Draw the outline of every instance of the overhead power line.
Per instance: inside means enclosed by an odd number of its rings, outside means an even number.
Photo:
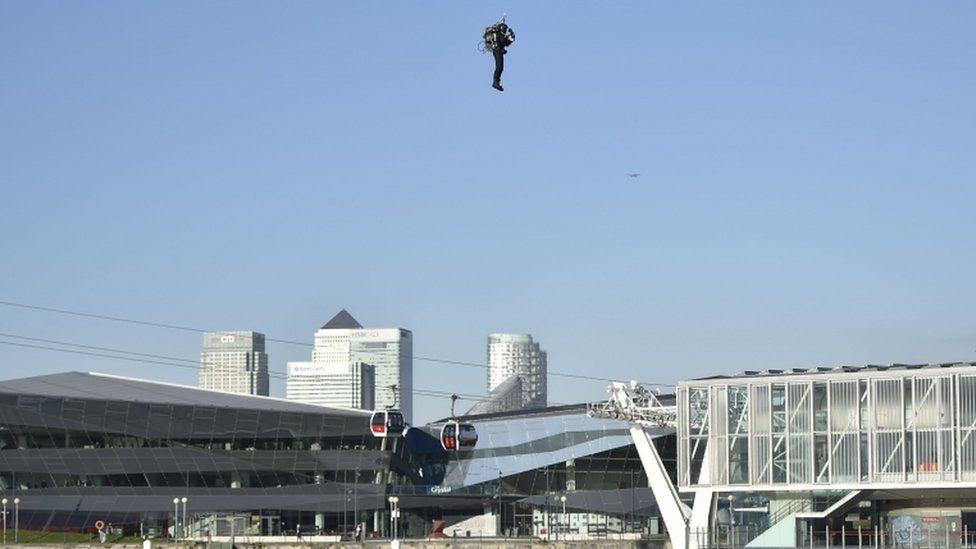
[[[22,303],[6,301],[0,301],[0,306],[4,306],[106,321],[125,323],[149,327],[197,333],[231,333],[223,330],[209,330],[201,328],[107,315]],[[411,358],[419,361],[442,364],[486,369],[490,367],[486,364],[413,355]],[[620,381],[616,379],[547,370],[547,375],[556,377],[592,381],[609,382]],[[277,343],[307,347],[315,347],[312,343],[273,338],[265,336],[265,341]],[[674,384],[645,382],[641,380],[643,384],[667,387],[674,387]]]
[[[102,347],[98,347],[46,339],[0,333],[0,337],[20,339],[30,341],[44,342],[64,346],[103,351],[97,352],[74,349],[68,349],[30,343],[22,343],[0,340],[1,345],[80,355],[179,368],[199,370],[201,363],[193,360],[142,353]],[[412,393],[424,396],[442,398],[449,398],[455,393],[461,400],[481,400],[485,396],[426,389],[414,389]],[[269,377],[276,379],[287,380],[287,374],[268,370]],[[203,363],[203,365],[209,365],[220,366],[213,363]]]
[[[15,307],[39,311],[94,319],[126,323],[151,327],[198,333],[205,333],[209,332],[218,333],[224,332],[219,330],[209,330],[198,328],[119,317],[106,315],[83,312],[19,303],[4,301],[0,301],[0,305],[11,307]],[[313,347],[311,343],[270,338],[266,337],[266,341],[300,346]]]

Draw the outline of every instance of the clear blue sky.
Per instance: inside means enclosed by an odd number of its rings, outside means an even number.
[[[342,307],[369,326],[413,329],[418,355],[484,363],[487,332],[528,330],[542,342],[553,370],[659,382],[751,369],[975,359],[976,193],[976,2],[730,2],[678,5],[635,2],[0,2],[0,299],[214,329],[254,329],[276,338],[310,341],[314,330]],[[200,336],[0,307],[0,332],[192,358],[200,349]],[[194,372],[0,345],[0,373],[5,378],[68,370],[102,371],[193,384]],[[507,58],[503,94],[490,89],[491,58],[476,51],[482,29],[505,11],[519,38]],[[483,371],[417,362],[416,387],[481,394],[487,382]],[[569,402],[603,398],[603,384],[552,378],[550,401]],[[273,370],[309,356],[308,348],[269,345]],[[447,401],[417,398],[418,420],[446,415]]]

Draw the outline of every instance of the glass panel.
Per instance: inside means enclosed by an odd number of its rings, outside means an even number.
[[[811,441],[809,435],[790,435],[789,440],[789,482],[794,483],[810,483],[812,466],[811,457]]]
[[[730,437],[729,466],[729,484],[745,484],[749,483],[748,470],[749,455],[748,450],[748,438],[744,436],[737,436],[735,437]]]
[[[897,432],[883,432],[875,434],[875,466],[874,479],[878,482],[898,482],[903,480],[903,459],[904,441],[901,431]]]
[[[813,388],[814,432],[826,432],[828,425],[828,397],[827,384],[824,382],[814,382]]]
[[[810,433],[812,427],[810,406],[811,402],[810,391],[811,393],[811,384],[807,382],[794,382],[789,384],[788,402],[789,430],[790,434]]]
[[[754,446],[754,451],[751,462],[754,482],[758,484],[769,484],[771,481],[771,466],[769,454],[770,450],[770,440],[768,435],[762,436],[754,436],[753,442]]]
[[[771,389],[772,428],[773,433],[783,433],[786,429],[786,388],[785,384],[779,383],[773,383]]]
[[[787,481],[786,444],[786,437],[783,435],[773,435],[772,440],[772,478],[774,483],[784,483]]]
[[[824,483],[829,482],[829,478],[828,457],[830,453],[829,441],[827,436],[818,434],[814,438],[814,459],[815,483]]]
[[[875,428],[881,430],[901,430],[902,426],[902,401],[901,379],[874,380],[875,420]]]

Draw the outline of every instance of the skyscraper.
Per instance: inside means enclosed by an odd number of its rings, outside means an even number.
[[[488,336],[488,391],[490,392],[514,375],[520,378],[522,391],[521,408],[538,408],[547,406],[547,355],[533,339],[530,334],[495,333]]]
[[[413,370],[412,365],[412,332],[401,328],[365,328],[343,309],[318,330],[315,335],[311,364],[324,364],[339,368],[348,368],[349,364],[362,363],[372,366],[375,384],[373,407],[379,409],[395,406],[401,410],[407,423],[412,421]],[[335,391],[333,387],[322,385],[318,389],[306,388],[292,390],[292,376],[289,372],[288,387],[289,398],[296,394],[295,400],[313,402],[310,391],[323,393],[313,398],[325,398],[323,394]],[[390,386],[396,386],[395,392],[390,390]],[[294,383],[305,381],[296,379]],[[304,396],[298,397],[300,391]]]
[[[268,356],[265,352],[265,334],[249,331],[230,331],[226,332],[205,332],[199,377],[200,388],[236,393],[264,396],[269,396]]]
[[[375,388],[374,369],[372,365],[359,362],[342,364],[338,363],[289,362],[287,366],[287,399],[326,406],[373,409]]]

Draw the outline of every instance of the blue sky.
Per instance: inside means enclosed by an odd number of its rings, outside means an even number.
[[[974,286],[976,75],[976,5],[971,2],[770,2],[693,4],[488,1],[478,3],[4,2],[0,6],[0,300],[214,329],[254,329],[274,338],[310,341],[314,330],[343,307],[368,326],[411,328],[418,355],[484,363],[487,332],[528,330],[549,350],[551,370],[661,383],[746,369],[975,359]],[[0,307],[0,332],[195,359],[202,341],[198,335]],[[0,345],[0,371],[5,378],[68,370],[93,370],[194,384],[195,372]],[[476,51],[482,28],[504,12],[519,38],[507,57],[503,94],[490,89],[491,58]],[[417,362],[414,386],[442,391],[484,392],[484,371]],[[552,378],[551,402],[602,399],[602,383]],[[271,344],[272,370],[309,356],[306,348]],[[445,415],[447,401],[417,398],[418,420]]]

